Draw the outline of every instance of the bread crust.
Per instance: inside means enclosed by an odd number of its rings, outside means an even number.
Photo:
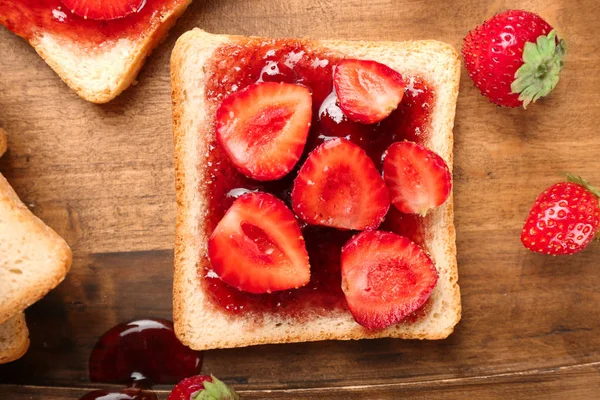
[[[27,351],[30,345],[29,334],[25,319],[25,315],[23,313],[19,313],[0,325],[0,364],[8,363],[16,360],[22,357]]]
[[[461,315],[460,294],[457,268],[452,195],[444,205],[430,213],[426,220],[426,248],[436,262],[440,279],[431,297],[431,306],[425,317],[414,323],[402,323],[380,331],[369,331],[355,322],[349,312],[340,310],[308,321],[296,322],[273,314],[256,322],[251,315],[232,316],[215,307],[206,297],[199,282],[204,263],[208,262],[206,255],[207,239],[202,224],[207,211],[207,192],[201,183],[208,175],[207,168],[200,155],[206,154],[208,144],[214,139],[214,110],[204,98],[205,65],[216,48],[224,43],[234,43],[245,38],[236,36],[212,35],[197,28],[180,36],[173,51],[171,62],[171,70],[175,151],[177,212],[174,283],[174,320],[176,334],[183,343],[197,350],[246,346],[259,344],[312,341],[332,339],[342,340],[387,337],[411,339],[444,339],[452,332]],[[433,85],[437,95],[431,125],[431,138],[426,145],[441,155],[452,170],[453,123],[460,76],[460,63],[457,52],[449,45],[438,41],[386,42],[308,41],[316,49],[333,50],[354,58],[371,59],[382,62],[406,75],[422,75]]]
[[[63,281],[70,268],[72,260],[72,253],[68,245],[56,232],[46,225],[29,210],[20,200],[6,179],[0,173],[0,231],[0,299],[0,324],[17,314],[21,312],[41,298]]]
[[[135,39],[120,39],[112,46],[104,46],[99,50],[91,52],[72,41],[47,33],[41,33],[28,40],[31,45],[42,58],[59,76],[62,80],[82,98],[90,102],[98,104],[109,102],[130,86],[137,76],[147,57],[152,51],[165,37],[167,32],[183,13],[192,0],[186,0],[176,6],[167,13],[161,17],[161,23],[153,30],[143,37]]]

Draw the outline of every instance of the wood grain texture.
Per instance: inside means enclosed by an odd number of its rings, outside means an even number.
[[[9,150],[0,162],[0,169],[33,211],[68,240],[74,251],[74,265],[64,284],[27,312],[31,333],[31,350],[21,361],[0,367],[0,395],[3,399],[76,398],[88,388],[87,359],[97,337],[117,322],[144,317],[169,317],[171,312],[171,284],[175,209],[168,59],[177,36],[195,26],[217,33],[373,40],[438,39],[458,47],[468,30],[496,12],[512,7],[535,10],[555,25],[568,44],[567,66],[552,97],[523,111],[497,108],[479,95],[463,69],[455,129],[455,192],[459,277],[463,298],[463,317],[452,337],[438,342],[388,340],[277,345],[206,352],[204,370],[234,384],[249,399],[484,398],[596,399],[600,390],[600,298],[599,242],[574,257],[550,258],[525,252],[518,235],[529,208],[540,191],[560,179],[560,172],[571,171],[599,184],[600,120],[600,46],[593,33],[600,29],[600,3],[594,0],[464,1],[411,1],[207,0],[194,2],[167,39],[148,60],[138,79],[139,83],[105,106],[85,103],[66,87],[25,42],[0,28],[0,124],[9,134]]]
[[[550,398],[581,399],[596,399],[600,386],[595,380],[598,373],[598,363],[565,367],[547,370],[524,371],[517,374],[504,374],[472,378],[437,380],[414,383],[408,383],[373,385],[356,385],[336,387],[320,387],[305,389],[254,390],[236,389],[243,400],[280,400],[291,399],[299,400],[322,399],[341,400],[352,399],[377,400],[405,398],[415,400],[481,399],[498,400],[510,399],[515,400],[546,400]],[[78,388],[5,385],[0,387],[0,397],[8,396],[15,400],[42,400],[75,399],[86,393],[88,389]],[[170,390],[156,389],[159,400],[166,400]],[[233,384],[236,388],[240,385]]]

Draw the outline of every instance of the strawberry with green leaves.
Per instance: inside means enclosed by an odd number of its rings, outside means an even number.
[[[187,378],[177,384],[169,395],[168,400],[239,400],[239,396],[234,390],[212,375],[200,375]]]
[[[508,10],[493,17],[471,31],[464,39],[462,53],[466,67],[477,88],[492,102],[501,106],[526,108],[529,104],[549,94],[557,84],[563,64],[565,49],[563,40],[559,40],[554,29],[537,14],[520,10]]]
[[[583,250],[594,238],[600,228],[600,207],[599,202],[600,192],[583,179],[583,178],[568,174],[568,182],[558,183],[548,188],[536,199],[523,228],[521,238],[523,245],[531,251],[551,255],[570,255]]]

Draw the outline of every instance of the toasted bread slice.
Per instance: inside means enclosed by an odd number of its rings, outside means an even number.
[[[180,37],[173,52],[171,62],[177,199],[178,208],[175,253],[174,296],[174,318],[176,334],[183,343],[196,350],[237,347],[260,344],[337,339],[341,340],[386,337],[420,339],[446,339],[460,319],[461,307],[457,267],[452,197],[442,206],[430,213],[426,220],[425,246],[434,260],[439,273],[439,281],[431,296],[426,314],[415,322],[401,323],[380,331],[370,331],[357,324],[348,310],[339,310],[305,322],[273,313],[266,314],[257,320],[250,314],[229,315],[209,300],[200,282],[207,262],[207,236],[203,230],[208,210],[207,188],[202,183],[211,176],[203,157],[215,140],[214,122],[216,106],[207,101],[205,94],[207,75],[206,67],[216,49],[222,45],[244,41],[242,37],[210,34],[195,28]],[[460,66],[458,55],[450,45],[434,41],[383,42],[305,41],[312,48],[335,51],[347,57],[379,61],[395,69],[406,76],[421,76],[433,86],[436,94],[427,146],[441,155],[452,169],[453,129],[455,109],[459,86]]]
[[[0,364],[3,364],[14,361],[22,357],[28,349],[29,345],[29,332],[25,320],[24,313],[20,313],[0,324]],[[7,148],[7,137],[3,129],[0,128],[0,157],[4,154]]]
[[[134,37],[125,37],[111,43],[104,43],[96,49],[91,49],[61,35],[40,31],[27,39],[37,52],[68,86],[84,99],[93,103],[105,103],[113,99],[130,86],[134,81],[149,54],[164,38],[168,31],[189,5],[192,0],[184,0],[177,3],[170,10],[151,16],[160,20],[148,33]],[[10,26],[11,21],[5,21],[6,16],[0,15],[0,23]]]
[[[29,332],[26,323],[24,313],[19,313],[0,325],[0,364],[3,364],[14,361],[22,357],[27,352],[30,343],[29,338]]]
[[[54,231],[34,215],[19,199],[17,195],[4,177],[0,173],[0,324],[15,316],[40,299],[63,280],[71,265],[71,250],[65,241]]]

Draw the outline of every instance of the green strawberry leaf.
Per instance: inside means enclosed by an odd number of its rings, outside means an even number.
[[[218,379],[211,374],[212,382],[204,381],[204,390],[199,391],[193,398],[192,400],[240,400],[239,396],[234,390]]]
[[[559,74],[563,66],[563,60],[565,53],[565,47],[563,39],[557,42],[556,31],[552,30],[547,36],[542,35],[538,37],[536,43],[528,42],[524,45],[523,58],[524,64],[515,72],[515,79],[511,85],[511,91],[518,94],[525,109],[531,103],[549,94],[557,84],[559,80]]]
[[[567,177],[568,181],[579,185],[583,187],[597,197],[600,198],[600,190],[597,189],[593,186],[586,180],[583,178],[579,176],[574,175],[570,173],[567,173]]]

